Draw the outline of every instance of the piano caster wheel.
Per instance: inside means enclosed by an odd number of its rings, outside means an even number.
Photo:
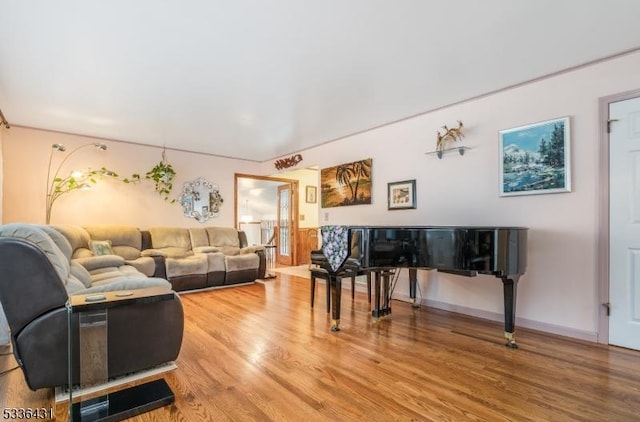
[[[518,347],[517,342],[516,344],[514,333],[506,332],[504,333],[507,340],[506,347],[514,349],[517,349]]]
[[[420,304],[415,301],[412,304],[412,308],[416,309],[419,308],[420,308]]]
[[[334,332],[340,331],[339,322],[340,321],[334,320],[332,322],[331,331]]]

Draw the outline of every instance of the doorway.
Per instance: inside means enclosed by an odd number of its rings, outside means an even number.
[[[600,291],[599,297],[601,304],[598,322],[598,342],[640,350],[640,177],[640,90],[600,99],[600,112],[601,116],[600,171],[601,178],[600,191],[599,269]]]
[[[282,265],[297,265],[296,257],[298,202],[298,181],[284,178],[235,173],[234,192],[236,200],[234,210],[234,219],[237,228],[252,227],[258,227],[259,235],[255,235],[253,243],[275,246],[275,261]]]

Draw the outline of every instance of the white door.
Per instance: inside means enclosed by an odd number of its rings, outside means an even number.
[[[610,160],[610,252],[609,293],[610,297],[609,344],[640,350],[640,98],[636,98],[609,104],[610,132],[609,138]]]

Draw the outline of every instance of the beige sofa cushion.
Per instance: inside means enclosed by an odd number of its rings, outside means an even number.
[[[122,290],[133,290],[152,287],[164,287],[168,290],[172,289],[171,284],[166,280],[160,278],[146,277],[142,278],[138,277],[132,278],[124,278],[108,283],[95,285],[90,288],[75,292],[78,294],[98,293]]]
[[[207,274],[208,268],[208,261],[207,254],[198,254],[187,257],[177,259],[173,258],[166,258],[165,262],[166,268],[166,273],[169,278],[188,275],[202,275]]]
[[[202,246],[200,247],[195,247],[193,250],[194,253],[212,253],[221,252],[219,248],[218,247],[210,246]]]
[[[125,259],[117,255],[101,255],[99,256],[94,256],[79,258],[74,259],[73,261],[81,265],[85,268],[90,272],[97,269],[109,267],[114,267],[121,266],[125,264]]]
[[[82,227],[75,225],[54,225],[52,227],[63,235],[69,242],[73,251],[71,257],[74,258],[93,256],[93,254],[89,248],[88,243],[90,239],[89,233]]]
[[[153,258],[142,256],[134,260],[125,260],[125,263],[134,267],[139,271],[149,277],[153,276],[155,272],[156,268],[156,264]]]
[[[226,255],[231,256],[239,254],[240,249],[239,247],[227,246],[218,246],[219,251],[225,254]]]
[[[67,238],[61,233],[50,226],[44,225],[37,226],[42,229],[51,238],[61,251],[67,259],[71,259],[73,251],[72,247]]]
[[[185,228],[163,227],[155,227],[149,229],[152,242],[152,250],[146,250],[143,256],[161,255],[166,257],[177,258],[183,258],[193,255],[189,230]]]
[[[75,277],[79,281],[81,282],[83,286],[87,288],[91,286],[91,278],[90,274],[87,269],[74,260],[70,262],[70,271],[71,275]],[[69,291],[69,289],[66,290]]]
[[[147,277],[132,266],[126,265],[121,266],[105,267],[90,271],[92,283],[91,282],[91,287],[119,281],[126,279],[143,279]]]
[[[152,248],[157,249],[169,247],[183,248],[189,250],[192,248],[189,230],[185,228],[161,227],[154,227],[149,229],[152,241]]]
[[[225,259],[226,271],[231,272],[249,269],[258,269],[260,260],[258,254],[244,254],[246,255],[226,256]]]
[[[208,236],[208,241],[210,246],[215,247],[221,252],[227,255],[237,255],[240,250],[240,244],[237,230],[232,227],[223,227],[211,226],[205,228]]]
[[[255,253],[259,251],[264,251],[265,247],[262,245],[252,245],[240,249],[238,254],[242,254]]]
[[[142,256],[145,257],[162,256],[166,258],[172,258],[176,259],[185,258],[193,255],[193,252],[189,249],[177,247],[166,247],[162,248],[147,249],[142,252]]]
[[[82,294],[86,292],[87,286],[82,283],[81,281],[74,277],[69,277],[67,284],[65,286],[68,295],[77,294]]]
[[[195,251],[198,248],[211,246],[210,245],[207,232],[204,228],[190,228],[188,229],[190,237],[192,249]]]
[[[207,258],[207,270],[209,273],[216,272],[223,272],[226,270],[225,259],[225,255],[219,251],[214,253],[208,253],[204,254]]]

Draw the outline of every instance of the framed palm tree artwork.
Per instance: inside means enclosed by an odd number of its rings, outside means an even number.
[[[322,208],[355,205],[371,204],[371,180],[372,158],[357,161],[323,169],[321,169],[321,204]]]

